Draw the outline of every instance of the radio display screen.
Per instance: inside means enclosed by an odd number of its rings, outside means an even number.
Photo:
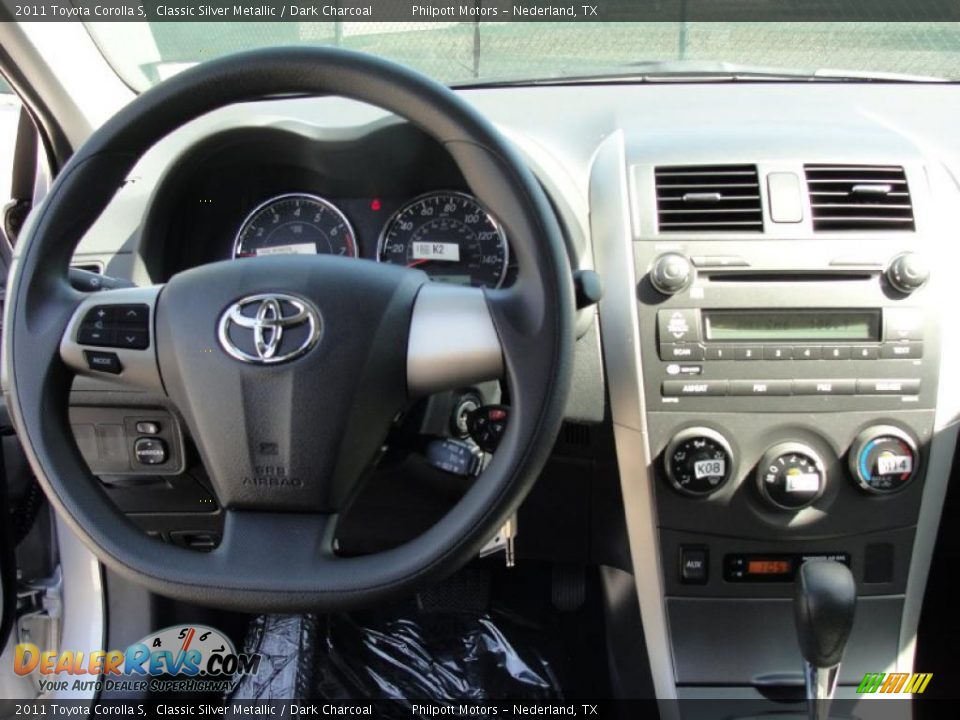
[[[878,341],[880,337],[880,310],[775,310],[747,311],[731,310],[713,311],[705,310],[704,314],[705,338],[711,341]]]

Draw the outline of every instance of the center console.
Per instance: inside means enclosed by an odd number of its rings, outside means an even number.
[[[793,620],[794,577],[807,559],[828,558],[849,566],[856,584],[857,609],[839,684],[853,687],[867,674],[911,663],[918,575],[925,580],[930,528],[920,528],[923,506],[941,493],[954,435],[944,432],[936,461],[930,456],[940,428],[937,419],[943,330],[935,279],[937,233],[927,175],[919,165],[858,160],[836,164],[783,160],[706,164],[654,162],[615,140],[598,156],[595,173],[606,163],[623,162],[616,192],[595,187],[590,199],[612,216],[595,221],[598,251],[612,295],[601,312],[621,475],[648,651],[670,669],[658,679],[658,696],[695,696],[706,687],[741,688],[748,696],[776,686],[803,687],[803,667]],[[607,331],[630,322],[627,338]],[[614,302],[631,304],[629,311],[614,309]]]

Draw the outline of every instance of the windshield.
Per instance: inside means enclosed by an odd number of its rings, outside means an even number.
[[[670,23],[458,22],[445,23],[303,22],[249,23],[167,22],[123,23],[89,23],[85,24],[108,60],[130,86],[140,91],[201,60],[256,47],[296,44],[335,46],[363,51],[398,61],[450,85],[647,73],[652,64],[660,63],[658,76],[682,75],[685,67],[707,62],[807,74],[825,70],[862,76],[901,74],[915,80],[936,79],[960,80],[960,23],[935,22],[921,23],[893,22],[840,23],[818,22],[674,22]]]

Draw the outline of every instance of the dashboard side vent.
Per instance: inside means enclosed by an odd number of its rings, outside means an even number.
[[[913,209],[908,184],[903,167],[897,166],[835,165],[818,164],[804,166],[810,198],[814,231],[911,231],[915,229]]]
[[[714,231],[763,232],[763,217],[757,169],[752,165],[723,165],[719,166],[680,166],[655,168],[655,175],[659,232],[710,232]]]

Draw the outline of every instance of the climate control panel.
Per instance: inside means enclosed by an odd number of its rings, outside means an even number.
[[[865,493],[884,495],[902,491],[918,474],[920,456],[917,442],[908,431],[892,425],[871,425],[858,434],[846,452],[847,463],[842,463],[842,456],[825,457],[822,449],[830,444],[822,437],[819,442],[785,439],[768,446],[752,466],[752,476],[756,491],[755,499],[763,507],[785,512],[796,512],[813,504],[824,495],[829,483],[846,482]],[[718,430],[702,426],[691,426],[678,431],[665,447],[662,457],[663,472],[670,486],[683,496],[708,497],[724,488],[731,479],[738,464],[730,440]],[[828,467],[835,469],[828,474]]]

